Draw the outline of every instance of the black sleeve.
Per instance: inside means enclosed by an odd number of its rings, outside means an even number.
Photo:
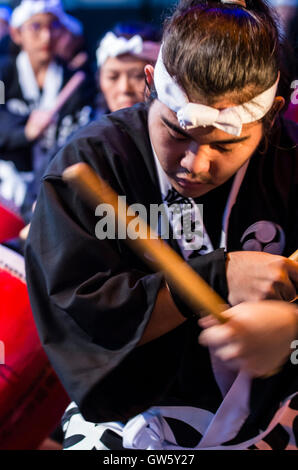
[[[28,141],[25,135],[25,127],[28,117],[24,117],[10,112],[5,103],[0,105],[0,158],[3,160],[9,160],[14,162],[17,168],[21,171],[31,170],[31,154],[32,142]],[[8,99],[9,92],[9,88],[14,86],[13,82],[11,61],[5,60],[0,62],[0,81],[4,83],[5,101]]]
[[[81,202],[59,179],[54,182],[45,180],[42,186],[33,218],[29,237],[26,248],[26,269],[29,293],[37,326],[42,343],[61,380],[71,397],[80,406],[90,390],[123,360],[137,344],[150,317],[162,280],[162,275],[158,273],[143,272],[134,267],[133,256],[130,262],[123,258],[116,247],[116,243],[97,240],[94,235],[96,218],[93,216],[93,227],[84,225],[84,213],[88,212]]]
[[[0,159],[5,160],[12,161],[19,171],[31,171],[32,167],[32,158],[31,154],[32,146],[32,142],[28,141],[24,132],[26,122],[24,119],[14,115],[5,109],[4,105],[0,105]]]

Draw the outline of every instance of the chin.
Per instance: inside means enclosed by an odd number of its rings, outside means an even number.
[[[39,62],[44,63],[45,63],[49,62],[53,60],[53,55],[52,51],[42,51],[38,53],[39,61]]]
[[[127,108],[131,107],[137,103],[134,101],[128,101],[130,102],[126,102],[119,104],[115,106],[115,110]]]

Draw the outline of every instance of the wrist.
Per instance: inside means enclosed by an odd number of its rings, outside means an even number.
[[[171,288],[167,282],[165,282],[166,286],[167,289],[172,300],[176,307],[179,311],[182,316],[187,319],[198,319],[199,315],[192,310],[181,298],[175,291],[173,288]]]

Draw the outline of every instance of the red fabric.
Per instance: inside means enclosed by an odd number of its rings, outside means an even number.
[[[0,450],[18,450],[36,449],[41,443],[57,426],[65,409],[69,402],[69,398],[50,365],[40,343],[32,315],[25,283],[9,273],[0,268],[0,353]]]
[[[20,232],[25,225],[24,221],[17,215],[11,211],[2,204],[0,202],[0,243],[2,243],[18,236]]]

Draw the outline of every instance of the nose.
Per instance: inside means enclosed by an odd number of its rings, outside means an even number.
[[[131,81],[129,77],[125,74],[124,74],[119,77],[118,86],[119,91],[120,91],[123,93],[131,93],[132,89],[131,85]]]
[[[202,173],[205,174],[209,172],[211,163],[210,156],[205,146],[201,146],[194,142],[193,142],[188,149],[185,154],[180,163],[181,167],[185,168],[190,173],[194,174],[198,174]]]
[[[41,31],[41,38],[44,44],[48,44],[50,42],[52,34],[51,29],[48,27],[43,27]]]

